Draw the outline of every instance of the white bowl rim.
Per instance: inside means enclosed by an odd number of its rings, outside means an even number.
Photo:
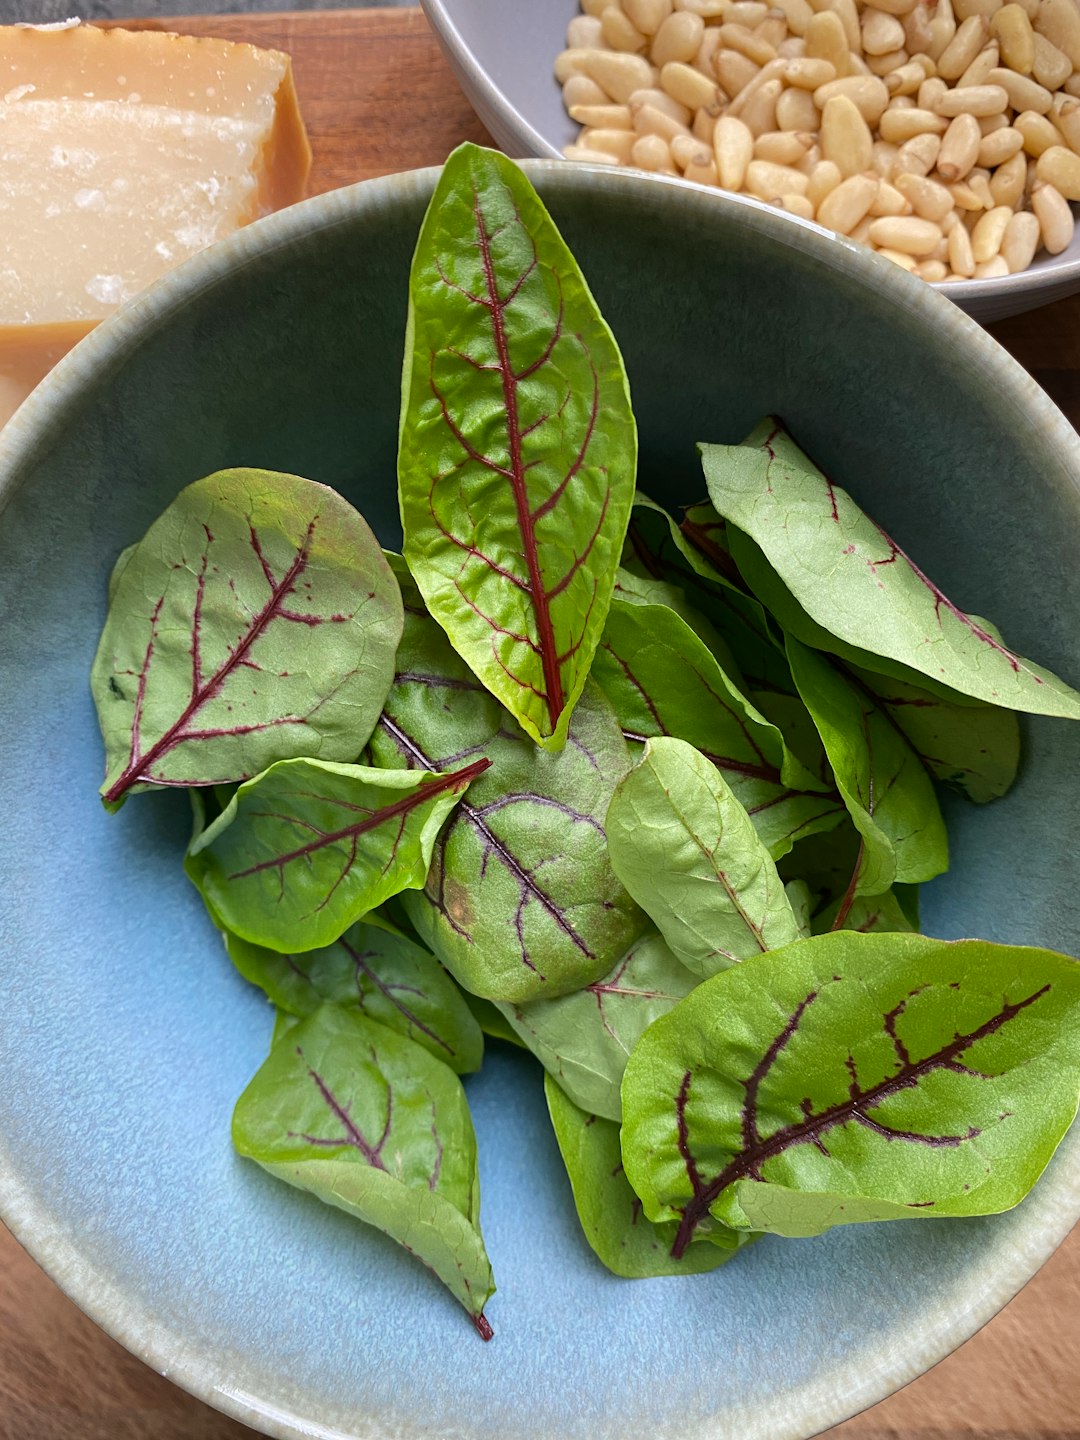
[[[81,384],[136,345],[148,328],[272,251],[403,201],[427,199],[441,170],[434,167],[374,179],[319,195],[254,223],[190,258],[100,324],[55,367],[0,430],[0,516],[31,465],[47,453],[56,417],[78,402]],[[1052,1169],[1023,1204],[1007,1265],[988,1263],[973,1273],[962,1310],[943,1303],[927,1313],[919,1342],[902,1350],[884,1347],[877,1364],[831,1372],[799,1390],[796,1405],[782,1397],[741,1428],[738,1440],[805,1440],[874,1405],[945,1358],[991,1320],[1050,1258],[1080,1217],[1080,1126],[1074,1124],[1057,1151]],[[57,1285],[98,1326],[153,1369],[214,1408],[278,1440],[389,1440],[380,1424],[347,1433],[289,1411],[229,1381],[199,1346],[156,1318],[153,1311],[96,1270],[64,1225],[21,1184],[0,1135],[0,1220]],[[861,246],[748,197],[719,193],[685,181],[648,177],[683,194],[685,204],[700,210],[718,205],[739,213],[739,222],[765,231],[775,242],[809,254],[828,267],[860,270],[877,291],[892,289],[906,310],[924,310],[938,332],[947,332],[970,362],[1001,371],[1004,384],[1022,387],[1044,444],[1060,453],[1071,450],[1076,458],[1072,482],[1080,497],[1080,438],[1062,413],[1010,355],[974,321],[929,286]],[[534,159],[520,163],[541,190],[545,180],[592,193],[640,190],[644,179],[638,171]],[[710,1424],[685,1440],[730,1440],[729,1435]],[[806,232],[800,244],[792,225]]]

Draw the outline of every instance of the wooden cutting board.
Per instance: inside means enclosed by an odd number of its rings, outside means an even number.
[[[368,10],[137,22],[144,26],[248,41],[292,53],[300,98],[314,149],[312,194],[396,170],[440,163],[459,141],[488,139],[456,83],[419,10]],[[242,1440],[253,1432],[204,1406],[147,1368],[102,1333],[68,1301],[0,1227],[0,1440]],[[1080,1234],[1078,1230],[1012,1305],[956,1354],[901,1392],[828,1434],[843,1440],[1080,1440]],[[991,327],[993,334],[1035,375],[1075,424],[1080,424],[1080,300],[1080,296]]]

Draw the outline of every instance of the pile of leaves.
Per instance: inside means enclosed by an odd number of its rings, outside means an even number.
[[[476,1142],[460,1077],[480,1068],[485,1032],[528,1047],[542,1062],[551,1117],[589,1245],[618,1275],[711,1271],[763,1232],[805,1237],[845,1222],[994,1213],[1017,1203],[1039,1175],[1076,1112],[1080,1085],[1080,966],[1048,951],[918,935],[917,886],[946,870],[949,850],[934,782],[958,786],[980,805],[1006,792],[1018,769],[1018,710],[1080,719],[1080,695],[1011,651],[991,623],[964,613],[769,419],[740,445],[701,445],[706,499],[676,519],[636,490],[636,431],[621,357],[573,259],[524,175],[504,157],[466,145],[448,161],[421,231],[412,270],[399,462],[404,555],[385,554],[361,516],[336,493],[299,477],[242,469],[192,483],[117,565],[92,681],[107,751],[106,805],[161,787],[189,787],[196,819],[185,864],[237,967],[279,1010],[272,1049],[234,1111],[235,1146],[272,1173],[387,1231],[443,1279],[486,1339],[493,1279],[480,1230]]]

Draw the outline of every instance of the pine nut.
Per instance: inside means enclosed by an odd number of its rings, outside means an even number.
[[[819,224],[838,233],[847,235],[865,217],[878,190],[878,181],[865,175],[854,175],[844,180],[825,197],[817,208],[817,219]]]
[[[966,182],[957,182],[947,186],[952,196],[954,205],[963,212],[976,212],[981,214],[986,208],[981,197]]]
[[[756,137],[776,129],[776,103],[783,89],[782,80],[772,79],[758,87],[741,108],[740,117]]]
[[[877,192],[868,212],[871,217],[911,214],[913,208],[910,202],[901,191],[884,179],[879,180]]]
[[[691,133],[699,142],[711,148],[713,133],[717,117],[709,113],[708,109],[702,108],[695,113],[691,126]]]
[[[851,231],[849,238],[858,243],[870,247],[869,232],[869,227],[873,220],[869,216]]]
[[[952,270],[966,279],[974,276],[975,264],[970,235],[964,224],[955,224],[950,230],[947,238],[949,263]]]
[[[777,55],[787,60],[794,60],[805,56],[805,39],[790,37],[777,46]]]
[[[917,261],[909,254],[890,247],[879,247],[876,253],[909,273],[914,273],[917,267]]]
[[[582,71],[599,84],[615,103],[626,103],[633,91],[653,86],[654,71],[650,63],[641,56],[624,53],[598,50],[582,51]]]
[[[808,177],[791,167],[771,164],[765,161],[752,160],[747,167],[744,188],[759,199],[770,200],[785,194],[805,194],[808,187]]]
[[[1033,69],[1035,51],[1033,27],[1023,7],[1017,3],[1010,3],[1003,6],[991,19],[990,32],[998,38],[1003,65],[1019,73],[1029,75]]]
[[[760,73],[760,69],[744,56],[735,51],[719,49],[714,56],[714,71],[721,87],[731,96],[739,95],[745,88]]]
[[[649,36],[654,35],[672,10],[672,0],[622,0],[623,8],[629,18],[639,31]]]
[[[941,137],[929,134],[914,136],[899,148],[893,167],[893,177],[901,173],[913,173],[926,176],[935,167],[940,152]]]
[[[836,69],[828,60],[806,57],[789,61],[786,65],[783,78],[789,86],[812,92],[825,85],[834,81],[837,77]]]
[[[669,15],[662,23],[652,39],[651,56],[654,64],[660,67],[672,61],[691,62],[696,55],[704,33],[704,21],[700,16],[686,10],[678,10]]]
[[[691,11],[705,20],[713,19],[723,16],[736,7],[728,5],[727,0],[676,0],[675,10]],[[759,12],[762,18],[768,7],[761,4],[749,4],[738,8],[748,11]],[[754,23],[740,19],[739,23]]]
[[[991,71],[1000,66],[1000,57],[999,48],[996,42],[991,42],[983,48],[955,83],[957,88],[975,85],[982,85]]]
[[[806,35],[807,57],[826,60],[833,65],[836,75],[841,76],[851,73],[850,52],[842,21],[834,11],[826,10],[815,14],[807,28]]]
[[[976,163],[982,137],[976,119],[968,114],[961,114],[952,120],[942,140],[937,162],[937,167],[943,179],[947,182],[961,180]]]
[[[1065,144],[1064,137],[1049,118],[1032,111],[1024,111],[1014,121],[1014,127],[1022,136],[1024,149],[1026,153],[1036,158],[1052,146]]]
[[[559,83],[564,85],[572,76],[586,74],[585,66],[587,58],[595,54],[604,53],[590,49],[575,49],[565,49],[556,57],[554,69],[555,76]]]
[[[678,102],[665,91],[657,88],[644,88],[635,91],[630,95],[628,103],[632,115],[642,104],[647,104],[685,125],[689,125],[692,115],[691,110]]]
[[[873,143],[869,128],[853,102],[847,96],[836,96],[828,100],[823,110],[820,133],[823,157],[835,161],[844,177],[870,169]]]
[[[958,22],[962,22],[974,15],[981,15],[989,19],[1002,4],[1004,0],[953,0],[953,7]]]
[[[806,132],[793,132],[775,131],[766,133],[756,138],[754,144],[754,158],[781,165],[796,166],[805,156],[812,142],[812,135]]]
[[[609,129],[629,130],[633,129],[629,106],[607,105],[578,105],[568,107],[568,112],[573,120],[585,127]]]
[[[1023,146],[1023,138],[1019,131],[1007,126],[984,136],[979,148],[978,157],[979,164],[995,168],[1020,151]]]
[[[573,143],[564,147],[562,152],[565,158],[581,163],[586,163],[616,166],[619,162],[616,157],[606,152],[590,149],[578,143]]]
[[[1000,252],[1008,224],[1014,213],[1007,206],[998,206],[985,212],[976,223],[971,235],[972,249],[976,265],[987,262]]]
[[[851,76],[834,80],[816,89],[813,95],[813,102],[818,109],[823,111],[826,104],[835,96],[843,95],[850,99],[869,126],[877,124],[889,103],[889,93],[883,81],[871,76]]]
[[[1019,2],[1033,24],[1040,4],[1040,0],[1019,0]]]
[[[821,118],[809,91],[790,88],[783,91],[777,102],[776,109],[777,127],[783,131],[812,131],[817,129]]]
[[[906,36],[903,25],[897,18],[877,9],[870,9],[865,12],[861,28],[863,53],[867,55],[880,55],[905,47]]]
[[[883,179],[890,180],[893,174],[896,157],[899,152],[899,147],[884,141],[875,141],[872,148],[871,168]]]
[[[988,211],[995,208],[994,198],[989,186],[987,172],[979,173],[973,170],[968,176],[966,182],[970,189],[979,199],[984,209]]]
[[[923,70],[914,60],[892,71],[883,79],[891,96],[909,96],[914,95],[925,81]]]
[[[903,67],[908,63],[910,58],[906,49],[901,48],[881,56],[869,57],[866,62],[869,71],[874,75],[884,79],[890,74]]]
[[[631,154],[632,164],[644,170],[659,173],[674,173],[674,163],[667,143],[662,137],[653,134],[639,137],[635,142]]]
[[[988,84],[1001,86],[1007,93],[1009,104],[1018,111],[1032,110],[1043,115],[1050,110],[1053,98],[1052,93],[1027,76],[1019,75],[1006,68],[999,68],[991,71],[987,77]],[[1074,0],[1066,0],[1071,5]]]
[[[970,15],[959,27],[946,48],[937,59],[938,73],[947,80],[957,80],[972,63],[985,43],[989,29],[987,19],[981,15]]]
[[[1040,242],[1040,224],[1037,217],[1030,210],[1011,215],[1000,252],[1008,265],[1010,274],[1018,273],[1028,268],[1032,262]]]
[[[806,152],[803,158],[796,166],[801,172],[809,176],[822,158],[820,146],[815,142]]]
[[[1009,272],[1007,263],[1001,255],[996,255],[988,261],[977,263],[975,267],[974,278],[981,279],[998,278],[1006,276]]]
[[[692,135],[680,135],[673,138],[670,142],[671,155],[678,168],[685,171],[688,165],[706,165],[714,162],[711,147],[707,148]]]
[[[1009,120],[1006,114],[1002,113],[991,116],[985,117],[978,117],[979,121],[980,131],[984,138],[1000,129],[1009,128]]]
[[[814,220],[814,209],[806,197],[797,193],[787,193],[772,202],[776,207],[805,220]]]
[[[932,39],[927,52],[936,62],[948,47],[955,35],[957,28],[951,0],[938,0],[934,15],[929,24]]]
[[[916,216],[901,217],[885,217],[875,220],[870,227],[870,238],[874,244],[894,249],[903,253],[921,257],[928,255],[943,238],[941,230],[937,224]]]
[[[753,32],[757,37],[771,45],[774,49],[790,37],[786,22],[783,17],[774,11],[770,11],[769,15]]]
[[[1034,32],[1033,38],[1034,58],[1031,72],[1036,81],[1052,91],[1056,90],[1068,80],[1072,72],[1072,61],[1042,34]]]
[[[634,142],[637,137],[633,131],[617,129],[587,129],[582,132],[579,143],[585,148],[613,155],[620,164],[628,164]]]
[[[1070,97],[1063,100],[1055,106],[1054,121],[1062,133],[1068,146],[1074,151],[1080,153],[1080,101]]]
[[[937,283],[945,279],[948,273],[948,267],[943,261],[936,259],[928,259],[917,263],[915,273],[922,279],[930,283]]]
[[[807,197],[817,210],[825,197],[841,183],[842,177],[838,166],[831,160],[821,160],[813,168],[808,178]]]
[[[814,13],[807,0],[777,0],[777,4],[784,14],[790,31],[794,35],[801,38],[805,36],[806,30]]]
[[[1037,177],[1055,187],[1067,200],[1080,201],[1080,156],[1070,149],[1060,146],[1054,146],[1045,151],[1038,159],[1036,169]]]
[[[932,112],[916,108],[900,109],[891,108],[883,114],[879,123],[879,132],[886,141],[897,144],[902,144],[917,135],[926,134],[945,135],[947,128],[947,122]]]
[[[714,153],[721,187],[735,192],[742,188],[748,166],[753,156],[754,137],[749,129],[739,118],[724,115],[717,121],[713,139]]]
[[[618,6],[610,5],[602,14],[601,21],[603,40],[612,50],[631,53],[641,53],[646,47],[648,43],[647,37],[640,32]]]
[[[1038,219],[1043,244],[1049,254],[1056,255],[1065,250],[1073,239],[1075,222],[1070,206],[1062,194],[1051,184],[1039,181],[1032,187],[1031,198],[1032,209]]]
[[[566,35],[566,49],[574,49],[595,48],[602,43],[603,27],[601,18],[584,15],[574,16],[568,25]]]
[[[1080,70],[1080,12],[1073,0],[1043,0],[1033,21],[1034,28],[1068,57],[1075,70]]]
[[[758,0],[736,0],[736,3],[728,4],[723,0],[712,0],[714,7],[705,18],[721,16],[727,21],[753,28],[766,19],[769,12],[769,5]],[[676,0],[676,8],[692,8],[687,0]],[[700,6],[702,0],[695,0]],[[703,8],[700,13],[705,14]]]
[[[915,8],[917,0],[874,0],[875,8],[902,18],[907,15]]]
[[[568,110],[575,106],[587,106],[606,105],[610,103],[607,93],[594,81],[582,74],[572,74],[563,85],[563,101]]]
[[[669,62],[661,69],[660,83],[663,90],[678,102],[693,111],[703,108],[711,110],[714,115],[718,114],[721,104],[717,86],[698,70],[682,62]]]
[[[828,7],[838,14],[844,28],[849,51],[857,55],[862,54],[861,26],[857,7],[854,0],[828,0]]]
[[[658,134],[670,144],[676,136],[689,134],[687,127],[652,105],[640,105],[632,111],[634,131],[639,135],[650,134]]]
[[[961,114],[968,114],[979,117],[1003,113],[1008,106],[1009,98],[1003,87],[993,84],[953,89],[940,98],[935,108],[938,115],[951,119]]]
[[[694,68],[711,80],[715,79],[716,73],[714,66],[715,55],[720,47],[720,43],[718,27],[706,27],[700,46],[692,63]]]
[[[1023,196],[1027,178],[1027,165],[1025,153],[1021,152],[999,166],[990,179],[989,185],[994,204],[1006,204],[1015,209]]]
[[[927,177],[907,173],[898,175],[894,183],[898,192],[910,202],[915,213],[920,217],[940,224],[953,207],[953,197],[946,187]]]
[[[611,3],[611,0],[582,0],[582,9],[588,15],[599,19],[604,9]]]
[[[722,47],[737,51],[758,66],[763,66],[776,57],[775,47],[762,40],[752,31],[746,27],[733,24],[724,24],[719,29]]]
[[[902,24],[905,38],[904,45],[912,55],[926,53],[932,41],[932,33],[929,27],[930,16],[927,4],[919,3],[903,18]]]
[[[948,92],[948,87],[945,81],[936,76],[924,80],[918,90],[916,103],[918,108],[936,112],[937,101]]]

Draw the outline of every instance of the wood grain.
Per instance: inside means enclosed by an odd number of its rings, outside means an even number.
[[[291,52],[315,155],[312,194],[395,170],[440,163],[457,142],[487,138],[443,59],[419,11],[367,10],[139,22],[146,26],[249,41]],[[252,1432],[201,1404],[147,1368],[99,1330],[71,1304],[0,1227],[0,1440],[241,1440]],[[1080,1230],[1008,1308],[961,1350],[901,1392],[828,1434],[839,1440],[1080,1440]],[[1080,296],[994,326],[990,331],[1035,375],[1075,424],[1080,423]]]

